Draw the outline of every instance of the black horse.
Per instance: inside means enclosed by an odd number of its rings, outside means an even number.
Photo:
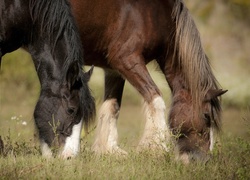
[[[22,47],[29,51],[33,59],[40,82],[41,86],[41,93],[34,112],[35,123],[39,133],[42,154],[47,157],[54,155],[51,147],[60,147],[59,156],[66,158],[76,155],[79,150],[80,136],[83,123],[86,128],[91,123],[95,114],[95,104],[87,84],[91,74],[92,69],[88,72],[84,73],[81,68],[83,64],[83,54],[80,39],[71,12],[69,4],[67,0],[0,0],[0,63],[2,56],[17,49],[17,48]]]

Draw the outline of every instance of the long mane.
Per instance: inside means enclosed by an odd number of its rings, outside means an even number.
[[[199,33],[191,15],[188,10],[185,6],[182,0],[176,0],[172,13],[172,17],[176,23],[175,46],[175,56],[178,60],[173,65],[174,68],[180,69],[185,80],[185,82],[191,93],[193,102],[197,109],[201,111],[201,104],[207,94],[208,90],[213,89],[218,89],[218,83],[212,72],[209,62],[208,58],[205,53],[202,46]],[[215,98],[211,101],[213,116],[213,121],[212,123],[216,129],[220,129],[220,113],[221,109],[219,99]]]
[[[58,41],[62,38],[67,38],[69,44],[70,50],[67,55],[64,61],[62,73],[61,77],[64,79],[65,78],[69,68],[73,63],[77,62],[80,70],[79,71],[78,77],[82,82],[82,87],[80,90],[81,105],[83,113],[83,120],[86,128],[94,121],[95,117],[95,104],[89,88],[87,85],[87,80],[88,78],[83,71],[82,66],[84,65],[83,58],[83,50],[79,35],[78,30],[74,22],[74,19],[71,13],[71,9],[70,5],[67,0],[29,0],[29,7],[31,18],[35,27],[37,27],[40,35],[48,38],[49,43],[52,48],[51,51],[51,55],[53,53]],[[33,40],[38,37],[33,37],[32,36]]]
[[[38,25],[39,29],[38,28],[40,34],[45,34],[48,39],[53,51],[59,39],[66,34],[68,39],[69,46],[71,47],[71,51],[68,52],[68,56],[64,63],[64,68],[67,69],[73,61],[78,61],[81,66],[83,65],[83,52],[78,30],[74,22],[74,19],[71,13],[71,9],[68,1],[64,0],[30,0],[29,7],[32,20],[34,25]],[[37,37],[32,37],[35,38]]]

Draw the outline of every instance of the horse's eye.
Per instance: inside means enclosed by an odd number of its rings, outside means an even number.
[[[210,115],[208,113],[204,113],[204,117],[206,120],[210,120]]]
[[[210,113],[204,113],[204,119],[207,125],[207,126],[211,126],[211,118],[209,114]]]
[[[68,108],[67,110],[68,114],[72,115],[75,111],[75,108]]]

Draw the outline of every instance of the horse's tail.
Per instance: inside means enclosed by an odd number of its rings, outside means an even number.
[[[205,97],[208,91],[211,89],[218,90],[218,83],[212,72],[208,59],[203,49],[201,42],[199,33],[192,17],[182,0],[177,0],[173,8],[172,15],[173,20],[176,24],[175,45],[174,51],[175,55],[174,59],[179,59],[176,61],[174,61],[173,68],[178,68],[181,72],[186,84],[190,91],[195,108],[201,108],[201,104]],[[218,98],[216,98],[215,101],[216,110],[219,117],[214,119],[215,128],[219,128],[220,120],[220,104]]]

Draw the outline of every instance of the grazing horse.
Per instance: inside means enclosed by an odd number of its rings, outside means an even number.
[[[218,88],[218,84],[211,70],[208,59],[202,47],[198,31],[192,18],[187,8],[181,0],[108,0],[104,1],[100,0],[70,0],[73,12],[80,34],[85,54],[85,64],[98,66],[104,69],[105,73],[105,90],[104,101],[101,107],[97,124],[97,134],[92,149],[97,153],[110,153],[127,154],[118,145],[117,121],[121,104],[123,89],[125,80],[128,80],[144,98],[146,122],[144,132],[138,146],[138,150],[149,149],[162,149],[168,151],[167,143],[171,138],[171,132],[176,138],[176,147],[178,154],[178,158],[188,163],[193,158],[201,159],[207,155],[209,150],[213,148],[213,131],[220,128],[220,115],[221,109],[219,96],[226,92]],[[157,62],[169,85],[172,93],[172,104],[169,116],[169,122],[166,124],[164,112],[166,108],[160,91],[150,76],[145,64],[153,60]]]
[[[40,142],[42,154],[47,157],[53,156],[53,149],[57,149],[58,155],[64,158],[75,156],[79,150],[80,136],[82,125],[86,127],[91,123],[92,118],[95,113],[95,104],[87,84],[91,74],[92,70],[88,72],[82,72],[83,58],[83,52],[78,32],[73,18],[71,12],[70,6],[67,0],[0,0],[0,58],[7,53],[15,50],[20,47],[24,47],[32,56],[41,86],[40,96],[36,105],[34,113],[35,123],[39,133]]]

